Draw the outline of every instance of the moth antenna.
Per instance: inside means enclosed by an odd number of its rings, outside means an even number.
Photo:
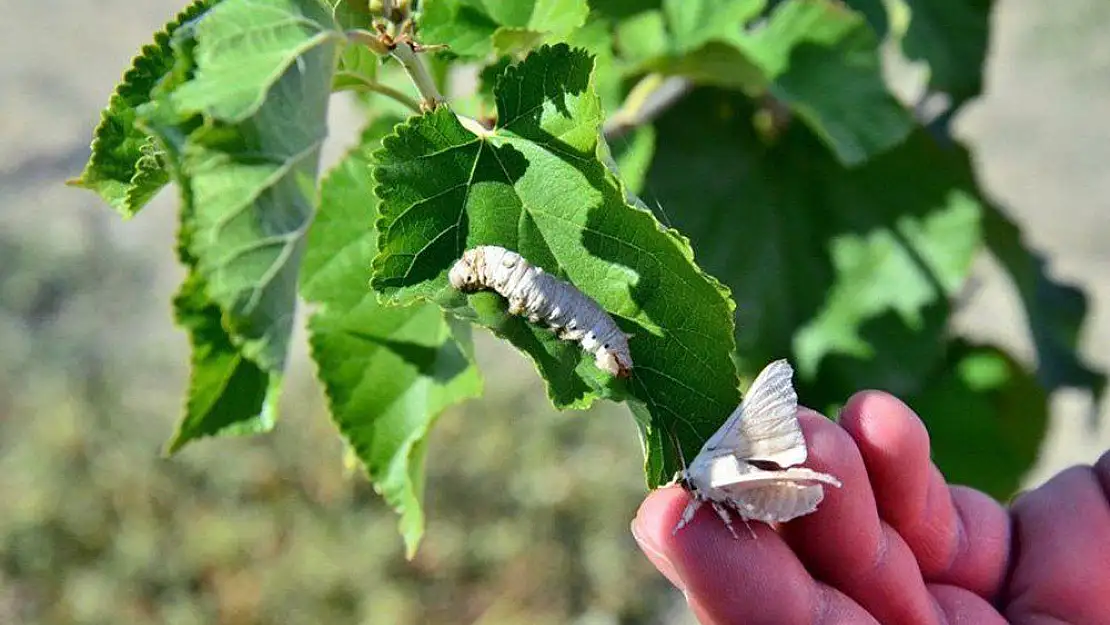
[[[688,466],[685,460],[681,444],[672,430],[668,428],[663,428],[666,430],[670,437],[677,453],[679,457],[682,468],[682,473],[684,476],[688,468]]]

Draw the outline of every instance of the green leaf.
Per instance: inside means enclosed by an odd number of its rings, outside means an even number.
[[[1047,429],[1048,401],[1046,390],[1015,359],[996,347],[971,345],[957,340],[949,349],[948,356],[924,392],[905,398],[926,423],[931,438],[933,458],[949,482],[973,486],[1004,502],[1017,492],[1023,475],[1033,466]]]
[[[904,0],[909,7],[911,15],[909,24],[902,40],[903,52],[909,59],[926,61],[930,69],[929,90],[947,93],[953,100],[953,109],[981,92],[989,40],[990,22],[994,0]]]
[[[179,259],[186,269],[187,275],[173,301],[175,321],[188,333],[191,350],[190,375],[183,414],[174,437],[166,445],[166,454],[173,454],[195,439],[208,436],[238,435],[268,432],[274,427],[280,395],[282,375],[280,371],[267,372],[245,357],[223,325],[223,314],[220,308],[209,296],[206,282],[197,269],[197,260],[189,250],[195,231],[195,219],[190,188],[182,170],[182,155],[175,144],[167,144],[166,163],[181,191],[180,223],[177,249]]]
[[[305,233],[313,212],[319,151],[326,134],[326,115],[335,55],[335,37],[309,37],[317,45],[306,47],[303,39],[288,36],[286,26],[275,25],[273,31],[259,31],[260,24],[273,24],[276,12],[310,33],[331,17],[315,0],[285,1],[224,0],[194,31],[195,48],[184,37],[178,44],[181,50],[208,51],[197,58],[195,74],[142,110],[143,121],[158,138],[163,148],[180,154],[180,184],[187,189],[195,232],[188,244],[206,286],[207,295],[223,310],[223,325],[243,354],[269,373],[283,370],[294,316],[297,276]],[[250,43],[262,39],[268,58],[280,56],[287,64],[271,81],[245,80],[228,58],[251,57]],[[234,124],[211,119],[182,118],[182,100],[197,102],[210,95],[204,110],[245,112],[239,105],[251,101],[251,115]],[[277,54],[267,33],[293,47],[284,54]],[[242,38],[228,36],[234,31],[253,35]],[[240,41],[244,48],[230,46],[229,41]],[[179,97],[184,89],[191,94],[188,98]]]
[[[862,16],[831,0],[788,0],[777,5],[764,25],[745,30],[745,23],[755,18],[763,7],[762,0],[731,2],[725,0],[667,1],[662,11],[641,13],[618,28],[618,46],[627,56],[640,60],[643,69],[686,76],[699,83],[735,88],[751,95],[769,95],[804,120],[844,164],[855,165],[902,142],[913,128],[912,117],[887,89],[882,73],[878,38]]]
[[[334,91],[352,88],[357,88],[376,81],[380,62],[379,57],[366,46],[346,41],[342,47],[333,86]],[[333,16],[338,27],[345,31],[354,30],[373,30],[373,16],[367,2],[340,0],[334,7]]]
[[[448,406],[481,394],[481,380],[473,360],[468,326],[448,323],[439,308],[431,304],[391,307],[381,306],[369,288],[370,264],[376,249],[377,201],[373,193],[370,155],[395,120],[382,118],[365,131],[360,144],[327,177],[321,187],[321,207],[309,233],[302,274],[302,294],[317,306],[309,325],[312,354],[328,396],[332,416],[345,440],[365,467],[376,488],[400,515],[400,529],[411,559],[425,527],[422,507],[425,445],[429,431],[439,414]]]
[[[856,165],[903,142],[914,126],[911,116],[887,89],[882,73],[878,38],[863,17],[830,0],[790,0],[776,8],[766,27],[745,38],[742,47],[771,80],[770,94],[787,105],[812,128],[845,165]]]
[[[825,360],[837,354],[869,362],[853,381],[909,390],[943,356],[941,335],[947,317],[948,299],[964,281],[980,242],[978,194],[966,152],[938,147],[924,131],[913,134],[904,144],[857,168],[846,168],[821,148],[813,134],[801,125],[787,126],[776,139],[766,140],[753,127],[754,108],[746,99],[723,91],[701,89],[684,98],[658,120],[655,157],[648,175],[648,186],[676,227],[689,235],[706,269],[729,285],[737,301],[737,343],[743,371],[752,373],[771,360],[793,354],[803,381],[812,382]],[[907,340],[898,351],[889,347],[894,335]]]
[[[173,438],[167,445],[167,453],[174,454],[188,443],[200,437],[268,432],[274,426],[281,386],[281,373],[268,373],[243,356],[222,326],[220,309],[207,296],[203,279],[196,273],[191,271],[174,299],[175,321],[188,332],[191,346],[191,371],[184,414]]]
[[[1083,362],[1078,353],[1078,339],[1088,308],[1087,296],[1074,286],[1053,281],[1046,272],[1047,260],[1027,247],[1018,226],[996,206],[989,205],[984,215],[984,229],[989,249],[1013,281],[1024,306],[1027,320],[1037,355],[1037,376],[1041,383],[1050,391],[1063,387],[1082,388],[1093,393],[1095,405],[1100,402],[1107,385],[1106,374]]]
[[[672,433],[691,455],[734,408],[738,398],[736,371],[731,359],[733,306],[724,289],[695,265],[686,239],[659,224],[647,211],[628,205],[619,182],[606,167],[598,140],[601,116],[588,54],[563,45],[541,48],[502,76],[495,91],[500,126],[479,136],[464,128],[446,107],[408,122],[384,140],[374,173],[381,204],[379,255],[375,258],[373,286],[392,302],[435,301],[507,338],[536,362],[556,406],[585,406],[598,397],[626,398],[645,405],[652,419],[645,437],[650,484],[656,485],[679,467],[669,438]],[[630,380],[615,380],[598,370],[579,347],[556,339],[551,332],[505,312],[505,302],[488,291],[465,298],[447,285],[446,272],[465,249],[482,244],[500,245],[520,252],[532,263],[569,281],[601,304],[632,337],[630,344],[635,365]]]
[[[174,67],[174,56],[169,42],[177,29],[204,14],[217,0],[197,0],[154,35],[154,42],[143,47],[110,98],[108,106],[101,112],[101,120],[94,133],[90,158],[80,176],[69,183],[95,192],[125,218],[133,216],[170,180],[157,148],[136,124],[136,109],[150,100],[152,88]]]
[[[499,54],[521,54],[546,41],[552,41],[566,37],[585,23],[589,10],[586,0],[425,0],[419,23],[423,39],[430,43],[448,44],[452,53],[467,58],[485,58],[495,51]]]
[[[197,68],[193,79],[173,92],[171,100],[179,115],[186,117],[197,113],[226,122],[240,122],[255,114],[263,106],[270,88],[297,71],[307,73],[322,70],[324,55],[333,55],[336,43],[345,40],[329,10],[317,0],[230,0],[215,6],[195,27],[196,48],[193,53]],[[330,79],[333,56],[327,56],[327,69],[323,70]],[[308,85],[313,79],[302,75],[301,79]],[[316,65],[305,64],[308,60],[315,61]]]

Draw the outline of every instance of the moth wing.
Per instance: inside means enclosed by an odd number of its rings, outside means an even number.
[[[784,483],[805,485],[823,483],[838,487],[842,484],[836,477],[801,467],[779,470],[764,470],[739,460],[733,455],[723,455],[712,459],[708,466],[709,477],[708,482],[710,488],[734,491],[758,488]]]
[[[711,470],[711,483],[718,496],[727,500],[746,518],[769,522],[784,522],[814,512],[824,496],[823,484],[841,487],[840,481],[833,476],[803,468],[795,468],[773,471],[765,470],[739,462],[735,463],[736,471],[725,462],[713,462],[720,465],[718,471]],[[713,478],[722,480],[717,482]]]
[[[742,517],[769,523],[782,523],[815,512],[824,497],[824,488],[819,484],[802,484],[791,482],[783,482],[762,486],[726,489],[727,499]]]
[[[792,383],[793,369],[786,360],[778,360],[771,363],[758,375],[738,407],[715,434],[703,445],[702,454],[729,450],[742,460],[754,460],[771,462],[781,467],[789,467],[803,463],[807,457],[806,445],[797,417],[797,396]]]

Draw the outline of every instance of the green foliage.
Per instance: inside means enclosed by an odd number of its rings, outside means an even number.
[[[263,431],[273,426],[299,294],[313,305],[309,340],[334,423],[379,492],[398,513],[410,558],[424,530],[424,464],[431,427],[446,408],[482,392],[469,333],[472,324],[489,329],[531,359],[557,408],[584,408],[601,399],[627,403],[640,429],[648,485],[664,483],[678,467],[678,446],[689,458],[739,401],[738,373],[747,378],[770,360],[788,356],[797,364],[803,402],[830,407],[861,387],[883,388],[909,398],[935,431],[938,462],[952,475],[1005,497],[1032,462],[1043,434],[1048,389],[1076,385],[1101,394],[1106,378],[1079,359],[1076,338],[1087,308],[1081,291],[1049,280],[1044,261],[1024,244],[1019,226],[982,198],[968,151],[939,123],[923,128],[884,82],[880,45],[885,38],[930,68],[929,90],[950,96],[942,123],[980,91],[991,3],[762,0],[444,0],[398,4],[389,19],[373,14],[379,5],[352,0],[227,0],[194,4],[143,49],[104,113],[81,183],[129,217],[171,177],[181,191],[179,254],[188,274],[175,301],[176,317],[194,345],[187,408],[170,451],[200,436]],[[514,315],[496,293],[460,294],[447,284],[447,271],[465,249],[484,244],[507,246],[596,299],[632,337],[633,375],[618,380],[597,369],[583,350]],[[1038,354],[1036,376],[994,347],[976,347],[949,331],[953,305],[978,253],[994,254],[1019,288]],[[365,102],[370,122],[358,146],[321,182],[316,179],[330,95],[347,89],[376,94]],[[464,61],[477,65],[479,110],[490,129],[444,105],[403,120],[395,114],[431,97]],[[448,54],[405,56],[414,35],[418,44],[448,44]],[[973,448],[1003,458],[986,471],[968,459]],[[425,93],[402,93],[401,70]]]
[[[217,0],[197,0],[155,34],[153,43],[143,47],[111,96],[108,106],[102,111],[100,123],[94,132],[90,158],[81,175],[69,183],[92,190],[125,217],[133,217],[169,180],[154,143],[137,125],[137,109],[150,101],[151,91],[170,71],[176,62],[169,42],[177,30],[208,10]]]
[[[661,9],[640,14],[617,30],[626,57],[637,61],[644,68],[688,77],[699,83],[737,88],[752,96],[769,95],[806,122],[845,164],[854,165],[901,142],[913,127],[908,114],[888,91],[882,79],[876,36],[863,17],[829,0],[794,0],[778,4],[761,27],[741,28],[759,16],[764,3],[759,0],[731,1],[666,1]]]
[[[302,294],[319,308],[310,321],[312,353],[328,395],[333,420],[388,503],[401,515],[400,528],[411,558],[425,528],[422,507],[426,438],[437,416],[446,406],[481,394],[481,378],[474,364],[468,326],[447,323],[437,307],[425,303],[393,308],[382,306],[366,287],[370,279],[370,265],[377,248],[377,231],[372,227],[378,211],[372,184],[370,155],[395,120],[385,118],[367,129],[359,146],[346,157],[321,184],[321,207],[310,233],[302,273]]]
[[[905,398],[927,419],[935,462],[951,483],[971,484],[1004,502],[1018,491],[1021,477],[1037,459],[1040,441],[1045,437],[1048,419],[1047,393],[1023,367],[1007,354],[992,346],[976,346],[960,341],[953,345],[943,366],[937,369],[926,391]]]
[[[737,382],[731,361],[732,307],[725,291],[695,266],[686,240],[660,226],[649,213],[626,203],[618,184],[598,157],[599,105],[591,84],[590,58],[583,52],[559,46],[539,50],[501,76],[495,91],[500,126],[480,137],[465,129],[446,108],[413,121],[385,140],[375,174],[382,203],[381,244],[372,285],[398,302],[408,302],[418,298],[448,302],[457,296],[446,280],[447,271],[464,250],[483,244],[501,245],[520,252],[533,263],[578,285],[618,319],[630,340],[636,364],[629,388],[623,389],[598,378],[586,354],[536,325],[500,314],[480,319],[532,357],[548,380],[550,396],[557,406],[586,406],[597,397],[622,397],[625,393],[646,406],[652,418],[644,433],[650,486],[663,482],[680,467],[675,451],[659,456],[674,434],[688,453],[695,452],[737,402]],[[697,301],[697,308],[677,308],[674,301]]]
[[[453,53],[465,58],[484,58],[495,52],[499,54],[523,53],[548,40],[562,40],[584,24],[589,10],[586,0],[432,0],[424,3],[421,25],[424,37],[431,43],[448,45]]]

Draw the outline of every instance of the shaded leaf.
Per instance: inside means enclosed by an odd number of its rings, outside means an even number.
[[[143,110],[143,119],[165,148],[181,154],[179,184],[187,188],[195,231],[188,243],[209,297],[224,311],[223,325],[243,354],[269,373],[283,370],[294,315],[297,276],[304,235],[312,216],[319,151],[326,134],[326,116],[335,52],[334,38],[317,36],[318,27],[331,17],[315,0],[296,2],[273,0],[264,6],[250,0],[227,0],[209,14],[194,32],[196,39],[192,52],[208,51],[194,58],[197,67],[191,77]],[[229,36],[238,29],[246,33],[277,20],[275,12],[304,30],[305,38],[292,37],[283,25],[275,32],[292,48],[279,55],[271,44],[264,45],[265,58],[280,57],[289,65],[272,80],[243,81],[240,73],[226,57],[237,58],[238,49],[227,42],[238,41],[249,48],[254,36],[241,39]],[[208,102],[200,108],[237,116],[251,109],[251,115],[236,124],[182,117],[181,101]],[[186,89],[189,97],[178,97]],[[252,71],[261,71],[255,62]]]
[[[190,373],[185,410],[174,436],[167,446],[167,453],[174,453],[193,440],[207,436],[260,433],[271,430],[274,426],[281,387],[281,373],[268,373],[243,356],[222,326],[220,309],[207,296],[203,279],[191,269],[173,302],[176,322],[188,332],[191,346]]]
[[[1091,392],[1096,404],[1100,402],[1107,385],[1106,374],[1083,362],[1078,352],[1078,338],[1088,310],[1087,298],[1079,288],[1052,280],[1048,274],[1046,259],[1026,246],[1019,227],[995,205],[989,205],[984,216],[984,227],[987,246],[1013,281],[1024,307],[1037,358],[1037,378],[1050,391],[1063,387],[1080,388]]]
[[[881,380],[893,389],[908,390],[943,357],[942,333],[947,319],[948,299],[964,281],[980,242],[978,195],[966,152],[938,147],[924,132],[917,132],[902,145],[857,168],[846,168],[825,151],[805,126],[788,125],[772,140],[759,135],[752,122],[756,111],[744,97],[705,88],[686,97],[657,121],[656,152],[646,183],[676,227],[689,235],[706,269],[729,285],[737,302],[737,344],[743,372],[754,373],[769,361],[793,354],[802,382],[813,382],[826,359],[838,355],[868,361],[852,382],[872,385]],[[892,338],[901,337],[901,350],[889,348]]]
[[[370,264],[376,250],[377,200],[373,194],[370,154],[396,120],[389,118],[376,121],[363,135],[361,143],[323,180],[319,213],[309,233],[302,274],[302,294],[318,306],[309,323],[311,351],[327,394],[333,419],[383,497],[400,515],[400,529],[411,558],[425,528],[422,508],[425,444],[428,433],[443,408],[481,393],[481,380],[473,361],[468,326],[448,324],[439,308],[429,303],[390,308],[379,304],[369,287]]]
[[[953,109],[981,93],[986,58],[989,42],[990,20],[994,0],[905,0],[911,12],[909,24],[901,42],[904,53],[908,58],[927,62],[930,69],[929,90],[947,93],[953,100]]]
[[[673,432],[690,456],[734,408],[738,398],[732,352],[732,305],[725,290],[696,266],[686,240],[625,201],[620,184],[606,168],[598,139],[601,117],[588,54],[562,46],[542,48],[501,76],[495,91],[500,127],[479,137],[463,127],[447,108],[410,120],[384,141],[374,173],[381,205],[379,256],[375,257],[373,286],[393,302],[433,301],[495,330],[535,360],[556,406],[584,406],[601,396],[644,403],[652,419],[646,438],[650,484],[655,485],[679,468],[673,446],[661,444]],[[567,279],[601,304],[633,338],[629,341],[635,366],[628,382],[602,374],[578,347],[558,340],[547,330],[505,313],[505,301],[488,291],[465,298],[447,285],[447,270],[467,248],[482,244],[501,245],[515,250],[546,271]]]
[[[174,58],[170,43],[172,35],[178,28],[204,14],[218,0],[197,0],[155,34],[153,43],[143,47],[110,98],[108,106],[101,112],[101,120],[94,132],[90,158],[80,176],[69,183],[95,192],[125,218],[134,216],[169,180],[161,155],[146,133],[136,125],[136,109],[150,101],[152,88],[173,68]]]
[[[913,127],[913,119],[887,89],[881,70],[878,38],[862,16],[831,0],[788,0],[777,5],[765,23],[757,26],[748,25],[763,9],[763,1],[728,2],[724,0],[702,0],[696,2],[666,1],[661,11],[641,13],[618,27],[618,48],[626,55],[639,60],[645,69],[686,76],[699,83],[736,88],[752,95],[769,95],[803,119],[845,164],[855,165],[902,142]]]
[[[1034,464],[1047,430],[1048,412],[1047,394],[1031,373],[1005,352],[992,346],[979,346],[956,340],[950,347],[948,357],[923,392],[906,398],[907,402],[925,421],[931,439],[933,459],[949,482],[966,485],[979,489],[1004,502],[1017,492],[1023,477]]]
[[[882,73],[878,38],[861,16],[830,0],[790,0],[777,7],[766,26],[745,38],[742,47],[771,80],[770,94],[790,107],[834,152],[842,163],[856,165],[902,142],[914,127],[912,117],[887,89]]]
[[[191,350],[189,379],[184,410],[175,434],[166,446],[166,454],[173,454],[192,441],[202,437],[259,433],[270,431],[275,424],[282,379],[281,371],[267,372],[245,356],[223,325],[223,313],[218,305],[209,297],[205,280],[197,269],[197,258],[189,251],[195,232],[195,218],[190,186],[182,170],[182,156],[179,144],[167,143],[165,154],[167,166],[178,185],[181,195],[177,252],[180,262],[185,266],[187,274],[173,301],[175,322],[188,333]],[[184,50],[176,71],[183,71],[192,62]]]

